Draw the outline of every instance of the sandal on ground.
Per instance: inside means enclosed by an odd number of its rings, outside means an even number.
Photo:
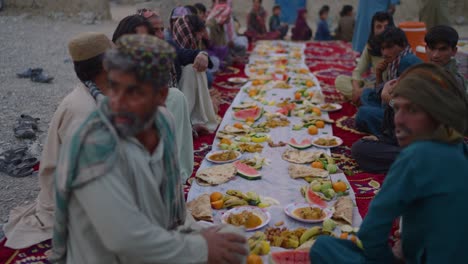
[[[22,123],[20,122],[14,129],[14,133],[15,137],[23,139],[34,139],[36,136],[35,131],[31,125],[29,124]]]
[[[23,72],[19,73],[17,73],[17,77],[20,78],[32,78],[30,77],[34,74],[38,74],[42,73],[43,69],[41,68],[29,68]]]
[[[40,118],[35,118],[29,115],[25,114],[21,114],[19,121],[19,122],[23,122],[25,124],[29,124],[35,130],[39,129],[38,128],[38,120],[39,122]]]
[[[10,165],[7,170],[7,175],[17,178],[25,177],[33,174],[34,170],[34,168],[32,167],[25,167],[19,168],[15,166],[11,165]]]
[[[36,73],[31,75],[31,81],[41,83],[50,83],[54,78],[54,77],[47,75],[46,75],[41,72],[42,73]]]

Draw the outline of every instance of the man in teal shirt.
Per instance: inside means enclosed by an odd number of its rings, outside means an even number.
[[[392,103],[395,113],[395,131],[399,144],[404,148],[391,168],[380,191],[371,203],[368,213],[361,226],[358,236],[362,243],[363,250],[350,241],[327,237],[319,237],[310,252],[312,264],[329,263],[395,263],[396,258],[388,244],[388,238],[394,220],[401,216],[403,225],[401,236],[401,248],[394,249],[401,252],[405,263],[466,263],[466,246],[468,242],[468,230],[461,223],[468,217],[466,187],[468,183],[468,147],[463,141],[463,136],[468,134],[468,98],[459,88],[456,79],[439,66],[431,64],[420,64],[409,69],[400,79],[393,93]]]

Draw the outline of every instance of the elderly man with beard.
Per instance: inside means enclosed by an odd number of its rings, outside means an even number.
[[[245,237],[231,233],[220,233],[220,226],[194,232],[194,219],[187,216],[180,176],[176,142],[174,136],[174,120],[164,105],[168,93],[169,71],[176,53],[168,43],[148,35],[129,35],[119,38],[116,44],[117,48],[107,52],[104,61],[104,66],[108,73],[109,95],[87,119],[64,146],[57,171],[62,177],[56,179],[56,219],[54,227],[52,262],[57,263],[239,263],[247,252]]]
[[[439,66],[431,64],[422,64],[413,67],[404,73],[396,85],[393,95],[394,117],[396,136],[400,145],[404,148],[391,168],[379,192],[371,203],[368,213],[357,233],[363,247],[359,247],[352,242],[329,237],[319,237],[310,252],[312,264],[329,263],[395,263],[396,258],[388,244],[388,238],[394,220],[401,215],[403,226],[401,237],[401,252],[406,264],[421,263],[466,263],[466,246],[468,242],[468,229],[455,225],[459,220],[468,217],[466,188],[468,182],[468,146],[463,141],[463,136],[468,134],[468,99],[458,86],[456,79]]]

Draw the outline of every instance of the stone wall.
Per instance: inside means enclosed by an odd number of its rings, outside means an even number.
[[[48,16],[57,17],[63,16],[68,17],[74,17],[78,16],[83,19],[98,20],[104,20],[111,19],[111,16],[109,0],[4,0],[6,9],[15,9],[27,11],[34,14],[40,14]]]

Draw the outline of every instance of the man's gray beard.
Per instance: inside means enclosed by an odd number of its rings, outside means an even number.
[[[123,113],[117,113],[111,114],[111,121],[118,134],[123,138],[134,137],[138,134],[150,127],[152,125],[154,125],[154,115],[152,114],[147,120],[143,121],[143,120],[132,113],[125,112]],[[114,119],[114,117],[118,116],[124,116],[132,120],[134,124],[115,124]]]

